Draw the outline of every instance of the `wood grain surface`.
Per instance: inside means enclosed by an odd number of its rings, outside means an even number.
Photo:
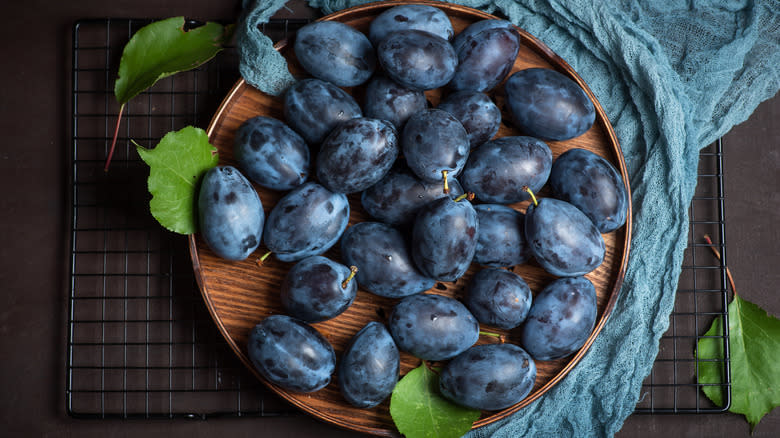
[[[251,329],[266,316],[284,312],[279,299],[279,285],[292,263],[281,262],[270,256],[260,268],[255,261],[266,251],[262,246],[244,262],[230,262],[218,258],[197,234],[189,238],[193,266],[205,303],[220,331],[243,363],[278,394],[304,411],[324,421],[353,430],[384,436],[399,436],[389,414],[389,399],[374,409],[358,409],[348,404],[340,394],[336,375],[325,389],[309,394],[292,393],[267,382],[254,370],[247,356],[246,342]],[[579,362],[607,320],[619,293],[629,252],[631,214],[629,205],[628,223],[617,231],[603,235],[607,250],[603,265],[586,276],[595,284],[598,298],[598,315],[595,329],[583,348],[574,355],[561,360],[537,362],[538,374],[534,388],[528,397],[516,405],[499,412],[485,412],[473,427],[478,427],[505,417],[527,405],[555,385]],[[588,149],[606,158],[616,166],[628,186],[627,174],[621,150],[609,121],[591,91],[571,67],[537,39],[518,28],[522,45],[512,71],[535,67],[551,68],[565,74],[581,85],[595,105],[597,112],[596,121],[592,128],[580,137],[562,142],[548,142],[555,158],[568,149],[575,147]],[[281,98],[261,93],[240,79],[227,96],[209,126],[210,141],[219,149],[220,164],[236,165],[232,153],[235,131],[246,120],[259,114],[283,119]],[[396,300],[381,297],[359,290],[356,300],[348,310],[331,320],[312,325],[332,343],[338,358],[352,336],[369,321],[383,321]],[[322,18],[342,21],[366,33],[373,17],[390,7],[406,2],[392,1],[359,6]],[[475,21],[495,17],[466,7],[436,2],[413,2],[433,5],[445,11],[450,18],[456,33]],[[511,268],[525,279],[535,294],[555,278],[533,262]],[[467,282],[479,268],[475,263],[464,277],[452,283],[439,283],[428,292],[462,299]],[[306,76],[295,59],[290,41],[281,41],[276,47],[289,61],[291,72],[297,76]],[[358,195],[350,195],[350,224],[371,219],[361,207]],[[283,194],[256,186],[267,215]],[[401,375],[420,365],[420,360],[402,352]],[[492,96],[504,112],[503,87],[499,85]],[[520,135],[514,128],[503,123],[497,136]],[[516,332],[483,327],[487,330],[505,334],[508,342],[516,342]],[[441,90],[425,92],[433,105],[438,104]],[[341,260],[337,247],[324,254],[336,260]],[[497,342],[492,336],[482,336],[478,343]],[[347,89],[360,102],[361,89]],[[524,213],[528,201],[512,205]],[[538,196],[546,196],[547,190],[543,189]]]

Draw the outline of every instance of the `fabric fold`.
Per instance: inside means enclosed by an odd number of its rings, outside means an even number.
[[[282,55],[274,49],[272,40],[261,32],[260,26],[268,21],[274,13],[284,6],[287,0],[273,0],[269,1],[257,0],[244,0],[242,15],[239,20],[236,32],[236,43],[239,56],[239,72],[246,82],[267,94],[276,95],[281,94],[296,81],[289,72],[286,61]]]

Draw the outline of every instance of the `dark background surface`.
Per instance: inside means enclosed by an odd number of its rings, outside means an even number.
[[[68,203],[67,198],[70,86],[69,77],[72,25],[77,19],[89,17],[163,17],[182,15],[204,19],[236,17],[239,2],[195,2],[179,0],[157,0],[52,2],[31,0],[2,5],[4,23],[0,31],[4,59],[0,77],[0,131],[3,135],[0,157],[2,229],[2,261],[0,269],[3,302],[0,308],[0,349],[2,356],[0,379],[0,422],[5,436],[281,436],[358,436],[303,416],[280,418],[185,420],[75,420],[66,415],[64,399],[67,314]],[[777,287],[780,283],[780,254],[778,250],[780,214],[780,98],[763,103],[747,121],[734,128],[724,139],[726,198],[726,226],[728,261],[741,295],[776,315],[780,314]],[[743,417],[731,414],[701,415],[631,415],[618,436],[749,436],[749,428]],[[753,434],[758,437],[775,436],[780,424],[780,410],[767,415]],[[286,15],[308,13],[294,4]]]

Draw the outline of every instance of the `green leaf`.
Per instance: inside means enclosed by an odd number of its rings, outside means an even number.
[[[480,411],[459,406],[450,402],[440,395],[438,387],[438,375],[423,365],[410,371],[396,384],[391,397],[390,412],[394,422],[399,431],[408,438],[424,437],[429,438],[453,438],[460,437],[469,431],[474,423],[481,415]]]
[[[190,70],[208,61],[218,53],[232,36],[233,26],[225,26],[211,22],[199,27],[185,31],[185,17],[175,17],[154,22],[142,28],[135,33],[125,47],[121,59],[114,91],[118,103],[124,104],[141,92],[150,87],[160,79],[182,71]]]
[[[180,130],[167,133],[154,149],[147,149],[137,145],[137,151],[145,163],[150,166],[150,174],[148,180],[148,190],[153,196],[150,202],[150,212],[160,224],[171,231],[182,234],[191,234],[197,232],[197,224],[195,214],[195,206],[196,192],[200,178],[207,170],[217,165],[218,157],[216,148],[211,145],[204,130],[189,126]]]
[[[780,405],[780,321],[756,305],[735,295],[728,307],[731,384],[731,404],[729,411],[744,415],[753,429],[765,414]],[[725,403],[725,393],[722,386],[717,385],[724,382],[722,366],[717,362],[723,360],[724,356],[721,339],[713,337],[703,337],[698,341],[697,356],[700,362],[699,375],[699,383],[716,385],[702,387],[704,392],[713,402],[722,407]],[[722,336],[722,318],[718,317],[704,336]]]
[[[724,387],[726,383],[723,365],[724,359],[722,317],[718,316],[713,322],[709,330],[699,339],[696,352],[699,363],[698,376],[698,383],[705,385],[712,385],[702,387],[705,394],[718,406],[725,406],[725,399],[726,395]]]

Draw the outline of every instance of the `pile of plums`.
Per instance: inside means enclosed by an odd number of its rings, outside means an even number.
[[[280,261],[294,263],[278,288],[286,313],[264,318],[251,332],[247,352],[257,370],[269,381],[290,391],[311,392],[326,387],[335,371],[344,400],[361,409],[376,406],[388,397],[399,377],[399,350],[424,360],[441,362],[440,392],[462,406],[497,411],[522,401],[535,385],[536,362],[563,358],[579,350],[592,332],[597,314],[595,286],[584,276],[601,265],[606,251],[602,235],[625,225],[628,197],[622,178],[610,162],[586,149],[571,148],[554,160],[546,141],[564,141],[582,135],[594,124],[595,108],[585,92],[570,78],[551,69],[529,68],[509,75],[521,47],[520,37],[512,23],[497,19],[477,21],[456,35],[445,12],[433,6],[403,5],[387,9],[371,22],[368,35],[338,21],[311,22],[298,32],[294,44],[295,57],[311,77],[300,79],[284,93],[284,120],[261,116],[246,120],[236,133],[234,151],[237,167],[219,166],[208,171],[202,182],[198,202],[202,237],[216,255],[229,260],[244,260],[262,244]],[[310,323],[337,317],[354,302],[359,285],[364,292],[398,300],[385,321],[373,321],[357,332],[337,363],[333,347]],[[534,295],[522,277],[506,268],[533,260],[557,278]],[[456,282],[474,263],[481,268],[470,281],[463,301],[429,292],[437,282]],[[519,331],[518,344],[496,343],[476,345],[481,325]],[[266,216],[251,181],[265,189],[287,192]],[[373,219],[348,227],[351,195]],[[509,123],[526,135],[495,138],[502,122]],[[490,94],[498,87],[503,87],[507,121]],[[427,101],[425,91],[442,88],[442,102],[434,108]],[[341,87],[360,87],[364,94],[362,106]],[[321,255],[338,243],[342,260],[333,260]],[[546,184],[553,195],[539,199],[534,195]],[[525,213],[508,205],[531,200]]]

